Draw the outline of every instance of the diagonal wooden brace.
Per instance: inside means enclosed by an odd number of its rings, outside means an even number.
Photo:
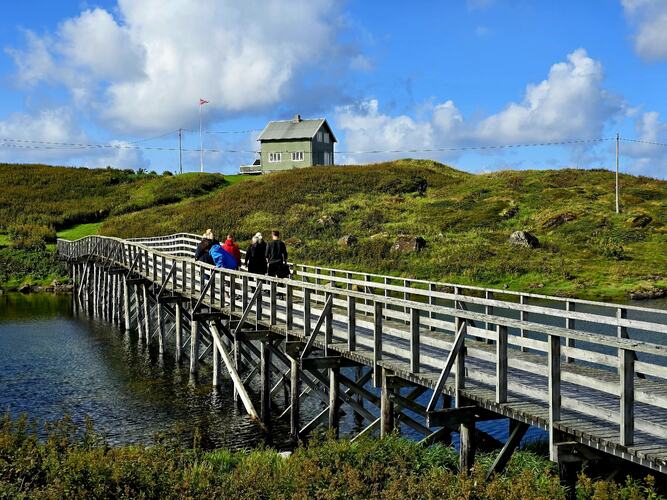
[[[233,333],[234,337],[241,331],[242,326],[245,322],[254,304],[262,292],[262,282],[258,282],[257,287],[250,300],[245,308],[239,321]]]
[[[428,413],[434,410],[438,399],[445,386],[445,383],[452,369],[455,360],[464,344],[464,340],[467,328],[465,321],[462,321],[456,334],[454,343],[439,377],[431,398],[426,409]]]
[[[305,346],[301,354],[300,359],[303,360],[305,356],[309,353],[320,330],[325,320],[332,308],[333,300],[333,296],[329,295],[322,311],[313,330],[308,338]]]
[[[247,412],[253,419],[259,421],[259,417],[236,369],[231,356],[221,340],[220,333],[214,322],[209,323],[211,333],[216,347],[219,351],[228,371],[239,394]]]

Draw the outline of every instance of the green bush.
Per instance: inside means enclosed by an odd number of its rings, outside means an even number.
[[[94,434],[90,423],[82,430],[66,419],[48,427],[46,439],[37,439],[38,427],[25,419],[13,420],[6,416],[0,423],[0,498],[47,498],[332,498],[565,498],[566,492],[560,484],[553,464],[530,452],[518,451],[513,457],[505,474],[485,480],[485,471],[493,456],[482,454],[470,476],[457,471],[458,456],[453,449],[442,445],[423,447],[414,442],[392,436],[382,440],[363,439],[353,443],[345,440],[316,440],[307,447],[298,448],[290,457],[284,458],[271,449],[239,451],[220,450],[206,451],[161,445],[109,447]],[[653,479],[649,477],[645,481],[629,480],[623,485],[608,481],[593,481],[582,474],[577,492],[577,498],[658,498]]]

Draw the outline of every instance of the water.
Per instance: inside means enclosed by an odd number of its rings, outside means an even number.
[[[96,430],[112,444],[153,443],[158,434],[170,436],[187,445],[192,444],[194,429],[198,428],[202,446],[206,448],[220,447],[241,448],[267,443],[281,449],[289,446],[288,421],[276,421],[269,440],[233,400],[231,382],[224,378],[220,390],[211,390],[209,369],[204,365],[200,374],[201,382],[195,384],[190,378],[188,366],[175,364],[171,353],[160,358],[154,345],[149,348],[139,342],[135,334],[127,334],[108,323],[73,313],[70,295],[34,294],[0,294],[0,412],[8,412],[15,417],[24,414],[42,421],[54,421],[68,414],[76,422],[82,422],[87,415],[93,420]],[[479,427],[502,441],[507,437],[507,420],[480,423]],[[325,407],[315,398],[309,398],[302,406],[302,425]],[[343,405],[346,415],[341,418],[341,434],[357,433],[361,424],[355,421],[349,408]],[[529,441],[543,438],[545,433],[533,427],[524,439]],[[639,304],[667,310],[667,299]],[[421,436],[403,425],[404,435],[416,438]],[[351,368],[344,372],[350,379],[355,376]],[[250,391],[258,408],[258,393]]]
[[[219,391],[212,391],[206,370],[201,374],[202,384],[191,384],[188,367],[175,364],[171,355],[160,358],[154,348],[148,349],[137,342],[136,335],[128,335],[105,322],[74,315],[69,295],[31,294],[0,294],[0,412],[8,412],[15,417],[24,414],[41,421],[61,419],[65,415],[71,416],[75,422],[82,422],[86,416],[92,418],[96,430],[112,444],[154,442],[157,433],[165,434],[191,445],[194,429],[198,427],[204,447],[250,447],[266,441],[266,437],[233,400],[231,382],[225,381]],[[288,442],[288,427],[278,422],[271,437],[273,446],[281,447]]]

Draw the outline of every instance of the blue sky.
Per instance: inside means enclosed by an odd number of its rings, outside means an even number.
[[[262,128],[268,120],[289,118],[297,112],[306,117],[326,116],[339,139],[337,163],[365,163],[403,157],[433,158],[473,172],[507,168],[614,167],[614,141],[522,148],[463,151],[459,148],[611,138],[618,132],[625,138],[667,144],[667,111],[663,92],[667,75],[667,2],[660,0],[600,0],[576,1],[480,0],[401,2],[310,0],[245,2],[128,0],[98,2],[26,1],[6,6],[0,24],[0,157],[1,161],[176,170],[179,153],[145,148],[177,148],[176,128],[185,128],[185,171],[198,169],[198,97],[210,100],[204,111],[205,148],[222,151],[206,153],[206,170],[230,173],[254,157],[256,132],[238,132]],[[667,146],[622,141],[622,170],[662,178],[667,178]],[[82,144],[104,144],[113,147],[89,148]]]

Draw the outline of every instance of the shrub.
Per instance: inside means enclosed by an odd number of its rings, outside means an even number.
[[[300,447],[287,459],[268,449],[239,451],[219,450],[210,451],[158,445],[109,447],[95,436],[90,426],[81,431],[67,419],[48,427],[46,439],[37,440],[38,426],[24,419],[13,420],[5,415],[0,424],[0,496],[34,498],[88,497],[103,498],[398,498],[565,498],[566,494],[553,467],[546,459],[533,456],[528,467],[521,462],[524,452],[516,451],[505,474],[485,480],[486,468],[494,457],[481,454],[470,476],[457,472],[458,456],[452,448],[436,445],[429,448],[396,436],[391,436],[382,440],[362,439],[353,443],[344,440],[316,439],[307,447]],[[623,485],[608,481],[592,481],[582,474],[577,492],[577,498],[658,498],[654,483],[649,477],[645,481],[629,480]]]
[[[626,256],[625,249],[617,239],[613,238],[603,238],[599,243],[599,248],[600,252],[604,257],[616,260],[625,260]]]

